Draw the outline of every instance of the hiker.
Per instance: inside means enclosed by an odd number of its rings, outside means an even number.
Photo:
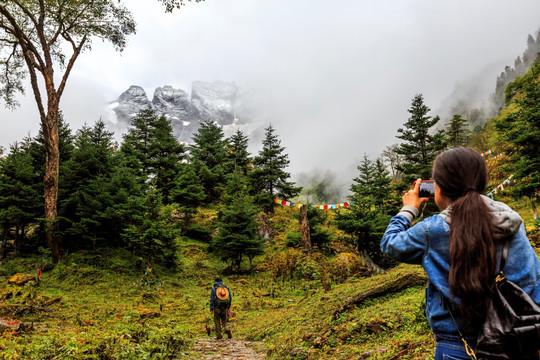
[[[222,330],[226,333],[229,339],[233,337],[232,336],[229,326],[230,308],[232,300],[232,295],[229,288],[223,284],[221,277],[215,277],[215,282],[212,288],[210,299],[210,310],[213,315],[214,319],[216,335],[217,340],[222,339]]]
[[[505,204],[491,199],[482,194],[486,186],[487,174],[484,158],[472,148],[456,148],[445,151],[434,160],[432,175],[435,182],[435,202],[442,213],[427,218],[411,227],[412,222],[418,215],[421,204],[429,198],[419,198],[420,178],[403,197],[403,209],[392,218],[381,241],[381,251],[393,258],[402,262],[422,265],[429,278],[429,283],[426,292],[426,315],[437,342],[435,360],[446,358],[459,359],[470,359],[460,336],[460,331],[469,346],[475,350],[479,329],[485,319],[494,283],[494,276],[497,272],[503,243],[510,241],[507,261],[503,269],[506,278],[521,287],[536,303],[540,303],[540,262],[527,237],[521,216]]]

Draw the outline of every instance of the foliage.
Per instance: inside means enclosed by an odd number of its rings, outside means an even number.
[[[226,172],[230,173],[234,171],[239,172],[244,175],[247,175],[252,165],[252,159],[248,151],[248,144],[249,140],[247,136],[243,134],[241,130],[237,130],[235,134],[230,137],[227,142],[227,155],[230,169]]]
[[[173,185],[173,181],[178,174],[180,163],[184,157],[185,147],[179,143],[172,133],[172,128],[169,121],[163,116],[159,116],[152,110],[141,110],[133,119],[130,127],[124,137],[121,149],[129,161],[129,166],[134,169],[137,173],[141,183],[145,183],[152,182],[158,191],[160,191],[166,201]]]
[[[204,200],[207,198],[203,187],[193,165],[188,163],[179,164],[179,171],[172,184],[172,187],[169,194],[169,201],[179,204],[179,211],[182,212],[186,223],[188,223],[194,213],[196,213],[198,207],[204,204]]]
[[[253,199],[248,194],[248,184],[247,179],[241,173],[233,173],[228,176],[227,184],[223,198],[224,204],[223,208],[218,215],[218,232],[212,242],[212,247],[222,260],[227,262],[231,261],[231,268],[240,269],[243,256],[247,256],[251,263],[254,257],[263,253],[262,246],[262,241],[258,236],[256,219],[259,211],[253,203]]]
[[[155,262],[171,266],[175,266],[176,254],[176,247],[175,240],[179,233],[177,227],[172,223],[171,218],[172,206],[163,206],[160,193],[153,188],[149,188],[139,204],[140,208],[133,216],[133,222],[124,231],[122,236],[134,253],[144,258],[149,263]]]
[[[157,0],[160,2],[164,5],[167,12],[171,12],[175,9],[179,9],[186,4],[185,1],[181,0]],[[205,0],[193,0],[194,1],[198,3],[203,1]],[[187,0],[191,2],[192,0],[191,0]]]
[[[3,86],[0,91],[8,106],[16,106],[15,95],[18,91],[23,92],[23,81],[29,72],[32,76],[41,75],[44,81],[52,83],[52,88],[47,88],[47,95],[50,100],[56,95],[61,95],[73,63],[81,52],[90,49],[92,38],[110,42],[118,50],[123,50],[127,42],[127,36],[135,32],[135,23],[127,9],[116,1],[66,2],[48,2],[41,1],[15,1],[3,2],[0,6],[0,31],[2,35],[0,41],[2,59],[0,63],[4,68],[0,82]],[[59,88],[54,88],[54,62],[65,69]],[[40,113],[45,111],[41,104],[41,94],[34,93],[39,101]],[[66,49],[72,49],[72,56],[66,57]],[[32,79],[33,86],[37,79]]]
[[[513,185],[510,191],[516,196],[526,196],[536,200],[540,200],[539,190],[540,186],[540,154],[537,147],[540,142],[540,109],[538,105],[540,101],[540,81],[538,75],[540,71],[540,62],[537,62],[529,73],[521,79],[517,79],[513,89],[516,93],[514,100],[517,106],[516,110],[508,113],[496,121],[495,125],[502,139],[511,145],[505,150],[508,157],[509,167],[517,184]]]
[[[294,183],[290,181],[290,174],[285,170],[289,163],[288,155],[284,153],[285,148],[281,146],[281,142],[278,138],[271,124],[265,130],[265,137],[263,140],[263,147],[254,159],[254,169],[251,175],[256,190],[258,194],[257,202],[262,205],[265,209],[273,209],[274,197],[287,198],[292,198],[300,192],[301,188],[294,186]]]
[[[399,128],[397,138],[405,141],[398,146],[397,153],[403,156],[403,160],[401,164],[396,167],[404,176],[405,183],[412,183],[412,180],[420,177],[423,179],[429,179],[431,175],[431,169],[432,163],[436,156],[444,147],[444,136],[442,130],[433,134],[429,132],[440,120],[439,116],[432,117],[428,115],[430,108],[425,105],[422,94],[418,94],[412,99],[412,104],[408,111],[411,115],[407,122],[404,124],[404,128]]]
[[[447,138],[446,139],[447,146],[451,148],[455,147],[466,146],[468,141],[467,140],[467,132],[468,123],[467,119],[462,118],[460,114],[455,114],[448,124],[447,126],[446,133]]]
[[[300,246],[301,242],[301,234],[298,232],[288,232],[286,235],[284,242],[286,246],[296,248]]]
[[[14,242],[14,250],[18,253],[20,248],[24,246],[26,234],[32,224],[36,223],[38,218],[42,216],[43,207],[42,196],[42,190],[38,173],[38,169],[34,168],[32,155],[28,150],[28,141],[24,144],[15,143],[10,148],[10,153],[4,160],[0,161],[0,223],[2,235],[1,240],[2,245],[1,249],[2,257],[5,257],[7,252],[7,242],[8,238],[13,238]],[[15,233],[10,237],[13,228]]]
[[[333,240],[333,236],[328,230],[323,227],[328,221],[328,212],[317,209],[307,204],[307,217],[310,230],[310,237],[312,246],[326,253],[329,251],[329,243]]]
[[[119,246],[121,226],[129,219],[116,211],[129,201],[129,196],[121,195],[134,193],[136,189],[134,180],[121,183],[117,181],[117,177],[122,173],[120,158],[114,152],[115,143],[113,139],[113,133],[105,130],[105,123],[100,120],[91,128],[85,125],[76,135],[75,146],[69,159],[65,163],[60,184],[60,199],[59,203],[60,229],[64,238],[64,246],[71,250],[86,248],[96,248],[96,246]]]
[[[59,148],[59,104],[71,71],[79,55],[84,51],[90,49],[93,38],[109,42],[120,52],[125,46],[127,36],[135,32],[135,24],[130,13],[121,3],[112,0],[96,1],[56,1],[34,0],[32,1],[5,1],[0,3],[0,93],[6,105],[12,108],[19,105],[15,98],[17,93],[24,93],[24,83],[26,75],[30,75],[30,83],[39,114],[45,147],[44,204],[45,225],[47,242],[57,260],[64,254],[57,232],[57,206],[60,157]]]
[[[189,146],[190,156],[190,161],[194,166],[209,201],[215,201],[219,199],[221,195],[225,181],[226,170],[225,165],[227,161],[227,150],[228,143],[224,136],[222,129],[216,123],[209,121],[204,121],[201,125],[193,137],[193,144]]]
[[[395,208],[390,184],[392,180],[389,175],[388,171],[380,158],[374,162],[365,155],[362,161],[358,167],[359,173],[358,177],[353,179],[354,183],[351,187],[351,205],[347,208],[339,211],[335,220],[336,227],[353,236],[359,251],[365,251],[377,262],[388,265],[387,260],[380,251],[380,240]]]

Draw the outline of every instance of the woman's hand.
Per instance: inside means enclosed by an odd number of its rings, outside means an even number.
[[[429,200],[429,198],[420,198],[419,195],[419,191],[421,179],[417,179],[417,181],[416,181],[413,189],[408,191],[402,198],[403,204],[405,206],[413,206],[418,209],[419,209],[422,203]]]

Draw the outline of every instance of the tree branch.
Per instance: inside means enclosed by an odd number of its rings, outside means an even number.
[[[29,50],[34,56],[34,58],[38,60],[39,64],[36,64],[33,60],[29,63],[41,72],[42,72],[45,67],[45,63],[43,61],[39,52],[35,47],[30,39],[26,35],[19,25],[16,20],[11,14],[4,6],[0,5],[0,14],[4,16],[9,22],[11,26],[2,25],[3,28],[14,36],[17,40],[23,51],[24,56],[26,57]]]
[[[74,51],[69,61],[57,91],[57,94],[60,98],[64,90],[71,70],[76,60],[85,44],[87,40],[87,36],[85,34],[78,47],[74,42],[69,36],[66,37],[67,34],[63,34],[63,36],[66,40],[70,41],[73,47],[74,47]]]

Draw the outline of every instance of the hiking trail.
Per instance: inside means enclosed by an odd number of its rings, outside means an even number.
[[[199,338],[194,340],[194,346],[189,355],[189,359],[214,360],[264,360],[266,357],[264,346],[261,342],[248,341],[241,339],[226,339],[217,340],[214,338]]]

